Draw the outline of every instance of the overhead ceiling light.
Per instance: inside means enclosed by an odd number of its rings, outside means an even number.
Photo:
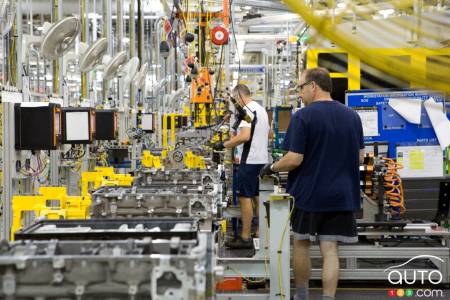
[[[337,4],[337,8],[345,8],[346,7],[346,3],[345,2],[341,2]]]
[[[102,16],[96,13],[88,13],[88,18],[91,19],[100,19]]]
[[[244,6],[243,9],[246,10],[250,10],[253,8],[250,6]]]
[[[386,9],[380,10],[377,12],[380,14],[385,18],[386,18],[390,15],[394,14],[395,10],[391,8],[390,9]]]

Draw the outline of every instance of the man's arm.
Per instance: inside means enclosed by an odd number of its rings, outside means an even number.
[[[233,137],[229,140],[227,141],[223,144],[225,148],[232,148],[237,146],[250,140],[251,136],[251,128],[249,127],[241,127],[240,130],[239,134]]]
[[[297,153],[289,151],[286,155],[283,156],[280,160],[276,162],[272,165],[271,170],[274,172],[285,172],[290,171],[300,166],[303,161],[304,155],[302,154]]]

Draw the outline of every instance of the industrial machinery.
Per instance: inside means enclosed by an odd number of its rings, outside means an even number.
[[[433,131],[449,126],[444,113],[449,88],[448,73],[449,60],[448,1],[204,1],[196,0],[174,1],[52,1],[48,8],[40,1],[5,0],[0,6],[0,25],[3,59],[0,63],[0,83],[12,86],[0,90],[1,187],[0,299],[12,300],[183,299],[214,300],[257,299],[288,300],[291,292],[291,219],[294,199],[284,191],[287,173],[261,178],[258,214],[259,237],[254,239],[254,250],[236,252],[223,246],[229,218],[237,238],[240,211],[237,204],[236,174],[239,149],[221,149],[221,144],[239,131],[239,123],[257,121],[239,93],[230,95],[230,87],[245,83],[251,91],[251,98],[272,114],[274,138],[272,156],[275,160],[284,154],[280,147],[303,88],[295,84],[304,68],[323,67],[329,70],[333,85],[331,97],[354,109],[360,115],[366,142],[390,144],[388,155],[368,155],[360,170],[362,213],[358,220],[359,242],[355,245],[339,245],[340,280],[386,280],[385,269],[425,254],[435,257],[416,259],[417,266],[433,278],[450,284],[450,257],[448,215],[450,183],[441,161],[449,160],[448,130],[439,135]],[[411,181],[422,196],[409,201],[408,176],[434,171],[427,178],[440,181],[439,209],[435,221],[426,224],[421,216],[408,219],[410,211],[433,211],[421,201],[436,200],[415,176]],[[322,279],[319,245],[311,245],[312,280]],[[420,98],[429,115],[414,113],[421,123],[406,122]],[[389,103],[408,103],[407,99],[417,101],[398,117]],[[355,89],[429,88],[431,92],[415,90],[359,92]],[[250,284],[260,285],[258,293],[247,294]],[[288,9],[298,12],[303,18],[287,13]],[[380,42],[394,41],[384,49]],[[231,290],[226,282],[238,282]],[[216,285],[222,275],[226,281]],[[318,38],[319,32],[330,40]]]
[[[184,145],[175,148],[171,147],[169,149],[161,151],[159,156],[153,154],[148,150],[144,150],[141,158],[142,168],[152,168],[161,169],[162,167],[174,170],[175,169],[182,169],[186,168],[191,169],[198,169],[205,170],[207,167],[207,161],[203,155],[199,155],[198,152],[204,152],[201,148],[193,149]]]
[[[205,227],[210,226],[212,221],[221,215],[221,209],[224,204],[224,188],[221,173],[216,170],[163,169],[151,168],[141,168],[135,172],[134,182],[132,187],[116,186],[104,186],[95,191],[92,195],[94,200],[90,212],[92,218],[115,218],[176,216],[195,217],[207,221]]]
[[[265,177],[260,180],[260,201],[265,205],[259,205],[259,227],[260,237],[254,240],[255,251],[247,252],[245,257],[237,257],[229,252],[223,250],[218,253],[218,262],[224,269],[224,275],[225,281],[218,285],[221,291],[217,293],[216,299],[233,299],[233,297],[248,297],[252,299],[290,299],[290,283],[291,279],[287,270],[290,270],[290,237],[289,228],[292,197],[283,190],[287,177],[284,172],[274,177]],[[249,295],[245,293],[245,289],[242,283],[243,281],[264,284],[268,281],[270,289]],[[226,217],[239,215],[235,208],[229,207],[223,212]],[[228,285],[227,280],[237,283]]]
[[[103,186],[131,186],[133,181],[133,177],[128,174],[115,174],[113,167],[95,167],[95,172],[83,172],[81,176],[81,195],[88,195],[90,190],[90,186],[92,185],[91,189],[95,190]]]
[[[51,103],[35,103],[21,103],[15,104],[14,110],[15,130],[15,148],[18,150],[55,150],[57,146],[61,143],[61,106]]]
[[[154,168],[159,169],[162,167],[161,162],[160,156],[152,155],[150,151],[148,150],[144,150],[143,153],[141,160],[141,163],[143,167],[148,168]]]
[[[15,232],[23,226],[27,218],[31,216],[31,221],[44,218],[47,219],[86,219],[89,215],[89,207],[91,203],[91,198],[89,194],[85,194],[84,196],[68,196],[65,187],[41,187],[39,190],[39,195],[18,195],[13,197],[12,202],[12,219],[11,237],[13,237]]]
[[[185,168],[192,169],[205,169],[206,167],[205,160],[203,156],[194,154],[195,149],[190,149],[187,147],[180,147],[163,152],[164,158],[164,166],[171,169],[181,169]]]
[[[141,219],[92,219],[82,220],[78,219],[68,220],[40,220],[33,224],[16,232],[15,237],[16,240],[48,240],[52,239],[65,240],[107,240],[130,239],[128,238],[139,239],[151,237],[154,239],[169,239],[175,236],[183,240],[191,240],[196,238],[199,230],[199,220],[194,218],[174,218],[165,217],[161,218]]]
[[[398,219],[405,211],[404,195],[402,181],[397,171],[403,167],[391,159],[384,157],[371,154],[367,154],[364,160],[364,164],[360,166],[360,178],[361,188],[363,192],[363,220],[368,221],[385,221]]]
[[[93,203],[91,209],[91,216],[94,218],[111,217],[115,218],[120,217],[143,217],[166,216],[184,216],[197,217],[210,220],[218,215],[219,208],[222,204],[222,193],[216,184],[212,190],[205,189],[201,186],[192,187],[181,185],[167,185],[164,187],[103,187],[93,193]]]
[[[127,222],[108,224],[109,234],[102,233],[104,238],[109,236],[108,240],[28,240],[9,243],[4,241],[0,246],[0,274],[2,281],[0,288],[0,298],[5,299],[27,299],[31,298],[50,299],[58,298],[91,300],[98,299],[206,299],[214,293],[215,276],[220,274],[220,269],[216,268],[210,234],[196,231],[195,222],[184,220],[161,221],[157,231],[154,226],[158,220],[154,220],[150,225],[145,222],[131,224]],[[87,233],[86,228],[93,234],[95,225],[82,223],[73,227],[62,225],[69,235],[75,231]],[[124,231],[142,239],[122,239]],[[54,226],[52,231],[58,236],[62,236],[61,231],[56,230]],[[41,227],[35,234],[50,231]],[[102,230],[108,231],[104,226]]]
[[[202,189],[207,190],[222,189],[221,184],[222,184],[221,179],[222,171],[220,168],[217,170],[190,170],[186,169],[176,170],[169,170],[143,168],[136,171],[134,179],[134,185],[139,187],[154,186],[168,186],[173,185],[197,187],[202,187]],[[215,185],[219,186],[216,189]]]

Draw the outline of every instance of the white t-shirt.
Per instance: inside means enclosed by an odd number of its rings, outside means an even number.
[[[245,143],[239,147],[240,156],[240,162],[243,163],[242,159],[245,159],[244,154],[248,152],[246,161],[244,162],[247,164],[265,164],[269,163],[268,144],[269,143],[268,138],[270,128],[268,118],[267,112],[261,105],[254,101],[252,101],[244,107],[253,120],[256,112],[256,122],[254,131],[250,141],[246,142],[250,144],[250,149],[246,151]],[[243,120],[239,125],[239,129],[244,127],[251,128],[252,124],[247,122]]]

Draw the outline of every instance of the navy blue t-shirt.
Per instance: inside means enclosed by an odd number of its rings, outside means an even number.
[[[359,150],[364,148],[362,123],[358,114],[344,105],[336,101],[317,101],[298,111],[292,116],[283,145],[284,150],[304,154],[303,162],[299,167],[289,172],[287,190],[295,199],[296,207],[305,211],[314,212],[341,211],[354,211],[360,209]]]

